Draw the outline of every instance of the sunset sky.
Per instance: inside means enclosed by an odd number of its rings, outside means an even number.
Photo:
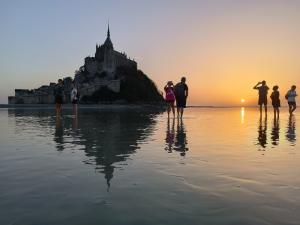
[[[35,88],[54,81],[61,77],[74,76],[74,71],[83,65],[85,56],[94,56],[96,43],[102,44],[106,37],[108,19],[111,31],[111,39],[116,50],[126,53],[137,61],[139,69],[143,70],[162,89],[167,80],[179,81],[181,76],[185,74],[190,91],[188,105],[240,105],[243,97],[245,105],[256,104],[257,92],[251,88],[259,81],[266,80],[269,88],[278,83],[282,98],[289,87],[294,84],[300,87],[300,1],[284,0],[280,1],[274,0],[211,0],[207,1],[193,0],[159,0],[79,1],[31,0],[25,1],[3,0],[0,4],[0,68],[0,103],[7,103],[7,95],[14,95],[14,88]]]

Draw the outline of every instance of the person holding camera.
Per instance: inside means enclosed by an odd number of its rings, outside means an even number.
[[[259,82],[252,88],[258,90],[259,99],[258,100],[258,104],[260,107],[260,114],[262,114],[262,106],[264,105],[265,110],[265,114],[267,114],[267,103],[268,103],[267,99],[269,87],[266,85],[266,81],[263,80],[262,82]]]

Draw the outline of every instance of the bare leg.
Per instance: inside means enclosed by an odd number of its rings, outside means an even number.
[[[175,111],[174,102],[172,102],[171,105],[173,116],[174,118],[175,116]]]
[[[261,104],[259,110],[260,108],[260,116],[262,113],[262,106]]]
[[[168,109],[167,107],[168,119],[169,117],[170,112],[171,108],[171,104],[170,106],[171,103],[168,102]]]
[[[292,114],[295,110],[296,108],[296,105],[293,105],[293,107],[291,111]]]
[[[267,114],[267,105],[264,105],[265,110],[265,114]]]

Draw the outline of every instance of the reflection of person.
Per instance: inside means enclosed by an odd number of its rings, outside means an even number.
[[[61,122],[61,118],[62,117],[58,116],[56,118],[56,124],[55,129],[54,140],[57,144],[57,150],[60,151],[64,150],[64,146],[63,133],[63,127]]]
[[[264,148],[266,147],[267,141],[267,117],[264,118],[264,123],[262,120],[262,116],[260,116],[259,124],[258,129],[258,139],[259,145],[260,145]]]
[[[75,85],[75,83],[72,84],[71,97],[70,95],[71,99],[71,100],[73,107],[74,114],[77,115],[78,101],[78,91]]]
[[[180,116],[182,119],[184,108],[186,108],[186,102],[188,95],[188,86],[186,84],[186,78],[184,77],[182,77],[180,82],[175,85],[175,95],[176,99],[177,113],[178,117]]]
[[[294,85],[293,85],[290,90],[286,93],[285,98],[287,99],[289,107],[289,111],[290,115],[295,111],[296,107],[296,101],[295,96],[296,98],[297,94],[295,90],[296,90],[296,86]]]
[[[175,132],[175,118],[173,118],[172,120],[172,124],[170,127],[170,119],[168,119],[166,135],[166,140],[165,138],[166,144],[165,150],[167,150],[170,154],[172,151],[174,142]]]
[[[57,115],[61,113],[61,106],[63,103],[63,96],[64,94],[63,83],[62,79],[59,79],[57,84],[54,90],[55,101],[56,105],[56,113]]]
[[[266,84],[266,81],[261,81],[263,82],[259,82],[252,88],[258,90],[259,97],[258,104],[260,107],[260,113],[262,113],[262,105],[264,105],[265,111],[266,114],[267,112],[267,96],[269,88]],[[259,86],[260,85],[262,86]]]
[[[187,150],[188,152],[187,142],[188,144],[187,140],[185,128],[182,120],[178,120],[177,123],[177,128],[175,138],[175,144],[174,142],[175,147],[173,148],[174,150],[179,151],[181,156],[185,156],[186,152]]]
[[[296,122],[295,123],[295,119],[294,115],[290,115],[289,119],[288,124],[286,135],[287,140],[291,142],[292,143],[294,143],[296,140],[295,124]]]
[[[274,113],[274,118],[272,130],[271,134],[272,144],[274,145],[278,145],[279,137],[279,133],[280,129],[279,124],[279,119],[277,118],[275,114]]]
[[[166,98],[165,98],[168,105],[168,110],[167,108],[168,115],[168,119],[169,117],[169,115],[172,108],[173,116],[174,118],[175,116],[175,110],[174,105],[175,99],[174,86],[172,81],[168,81],[166,87],[165,85],[164,90],[166,94]]]
[[[278,90],[280,88],[277,85],[273,87],[273,91],[270,97],[272,101],[272,105],[274,109],[274,117],[278,116],[277,117],[278,119],[279,115],[279,107],[281,106],[280,101],[280,94]]]

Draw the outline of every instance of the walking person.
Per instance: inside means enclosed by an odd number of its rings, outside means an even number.
[[[252,88],[258,90],[259,99],[258,100],[258,104],[260,107],[260,114],[262,114],[262,105],[264,105],[265,111],[266,116],[267,114],[267,97],[269,88],[266,84],[266,81],[263,80],[262,82],[259,82]]]
[[[186,78],[184,77],[182,77],[180,82],[175,85],[175,95],[176,99],[177,113],[178,118],[182,118],[183,114],[184,108],[186,108],[186,102],[188,95],[188,86],[186,84]]]
[[[72,106],[73,104],[73,111],[75,115],[77,115],[78,103],[78,91],[74,82],[72,84],[71,97],[70,95]]]
[[[272,101],[272,105],[274,110],[274,118],[275,120],[279,118],[279,107],[281,106],[280,101],[280,94],[278,90],[280,88],[276,85],[274,86],[273,87],[273,91],[270,97]]]
[[[164,92],[165,90],[166,97],[165,99],[168,105],[167,111],[168,113],[168,117],[169,119],[169,115],[172,108],[173,117],[175,117],[175,105],[174,107],[175,99],[174,86],[172,81],[168,81],[165,87],[164,88]]]
[[[62,79],[59,79],[58,82],[59,83],[55,86],[54,93],[56,108],[56,114],[57,116],[61,114],[61,108],[62,108],[64,92],[63,83]]]
[[[296,96],[298,96],[295,90],[296,90],[296,86],[294,85],[292,85],[290,90],[286,93],[285,98],[287,99],[289,107],[289,112],[291,116],[294,111],[295,111],[296,107]]]

